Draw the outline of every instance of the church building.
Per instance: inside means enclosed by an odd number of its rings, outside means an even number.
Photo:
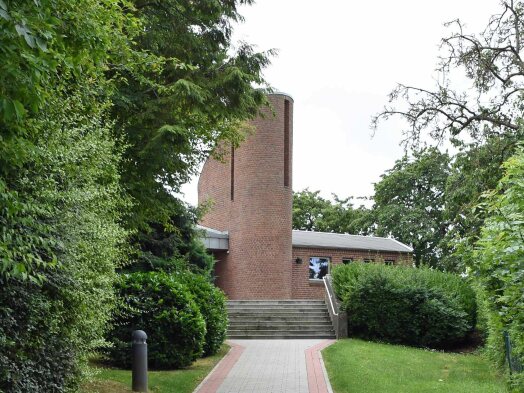
[[[223,289],[230,300],[297,299],[322,299],[324,295],[323,278],[329,271],[332,265],[358,262],[395,264],[412,264],[412,248],[392,238],[292,230],[293,100],[288,94],[276,93],[268,97],[272,108],[264,108],[262,115],[251,121],[254,131],[238,148],[227,151],[219,161],[210,156],[204,165],[198,184],[198,203],[209,203],[211,207],[200,223],[205,235],[204,242],[217,261],[215,267],[216,284]]]

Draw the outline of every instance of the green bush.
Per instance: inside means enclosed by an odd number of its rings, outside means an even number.
[[[453,274],[439,272],[424,268],[395,267],[380,265],[354,263],[335,267],[332,272],[335,291],[347,313],[350,333],[364,338],[422,347],[443,348],[455,345],[466,338],[475,326],[476,308],[475,293],[463,279]]]
[[[89,107],[89,114],[82,113],[87,97],[82,93],[70,94],[67,98],[57,95],[50,98],[41,113],[46,118],[32,121],[32,130],[37,136],[32,141],[32,151],[27,162],[16,170],[0,179],[0,339],[0,392],[58,392],[74,390],[87,368],[87,357],[104,344],[103,337],[114,304],[113,281],[115,277],[115,267],[122,259],[122,244],[127,235],[119,223],[125,203],[118,185],[118,157],[107,124],[103,122],[104,110]]]
[[[186,273],[183,275],[185,283],[192,294],[204,318],[206,326],[206,331],[204,349],[204,355],[207,356],[217,353],[225,339],[226,335],[228,321],[227,314],[225,294],[218,288],[208,281],[206,277],[192,273]]]
[[[502,335],[505,330],[509,333],[513,343],[515,357],[524,363],[524,298],[523,294],[524,280],[524,148],[520,147],[514,156],[504,164],[505,174],[495,190],[487,194],[487,203],[482,205],[488,216],[482,229],[475,256],[470,263],[469,267],[475,275],[482,290],[488,336],[488,353],[499,365],[503,363],[504,355],[504,349]],[[514,373],[510,382],[517,391],[524,391],[524,373]]]
[[[117,286],[118,295],[123,305],[116,314],[112,327],[108,335],[108,340],[113,343],[112,348],[108,349],[109,361],[116,366],[129,368],[131,364],[131,336],[133,331],[138,329],[146,331],[148,338],[148,346],[149,366],[154,369],[173,369],[187,367],[203,353],[204,342],[206,331],[204,319],[189,289],[174,275],[170,275],[164,272],[151,272],[143,273],[138,272],[129,274],[122,274]]]
[[[0,47],[3,51],[0,72],[0,391],[7,393],[32,392],[75,392],[88,370],[87,360],[104,342],[105,326],[114,305],[113,283],[116,267],[122,260],[122,244],[128,236],[120,224],[127,205],[120,186],[121,151],[115,144],[113,123],[109,118],[109,98],[112,90],[106,74],[109,65],[126,61],[122,49],[127,47],[127,37],[134,29],[130,13],[114,3],[84,0],[73,3],[67,0],[13,1],[0,1]]]

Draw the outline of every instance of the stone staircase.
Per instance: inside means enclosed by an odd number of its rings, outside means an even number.
[[[227,305],[229,319],[228,338],[245,339],[300,339],[323,338],[335,338],[335,333],[329,315],[326,303],[322,300],[265,300],[261,301],[249,300],[239,300],[235,301],[228,301]]]

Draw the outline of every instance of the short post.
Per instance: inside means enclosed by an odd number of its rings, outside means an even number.
[[[132,363],[132,390],[136,392],[148,392],[148,378],[147,371],[148,367],[147,360],[147,336],[145,332],[141,330],[137,330],[132,333],[133,344],[132,345],[133,356]]]

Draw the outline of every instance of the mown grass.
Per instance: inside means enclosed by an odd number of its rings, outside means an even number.
[[[339,393],[407,393],[433,392],[442,393],[500,393],[507,392],[503,381],[499,375],[491,369],[486,359],[477,354],[458,354],[437,352],[401,346],[376,343],[353,339],[342,340],[323,350],[323,357],[334,392]]]
[[[199,359],[189,367],[183,370],[163,371],[151,371],[148,373],[149,383],[149,391],[156,393],[191,393],[221,359],[226,355],[229,350],[228,345],[224,345],[216,355],[205,358]],[[124,393],[131,392],[131,371],[111,368],[97,367],[100,372],[92,382],[86,384],[82,389],[82,393]]]

